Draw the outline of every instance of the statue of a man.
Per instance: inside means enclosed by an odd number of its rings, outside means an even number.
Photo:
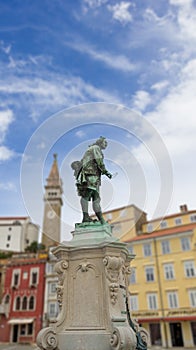
[[[99,189],[101,182],[101,175],[105,175],[109,178],[112,179],[112,174],[107,171],[103,162],[104,156],[102,150],[107,147],[107,142],[104,137],[100,137],[95,143],[89,146],[83,157],[81,161],[72,162],[71,166],[74,171],[74,174],[76,178],[76,184],[79,196],[81,196],[81,205],[83,214],[83,218],[82,222],[91,222],[92,220],[88,213],[88,202],[92,200],[93,209],[99,221],[103,224],[105,223],[102,213],[100,204],[100,200]]]

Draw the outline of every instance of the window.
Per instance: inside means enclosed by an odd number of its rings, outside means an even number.
[[[168,304],[169,308],[178,308],[178,299],[177,292],[168,292]]]
[[[32,275],[32,284],[37,284],[37,272],[33,272]]]
[[[147,282],[151,282],[154,281],[154,267],[146,267],[145,270],[146,276],[146,280]]]
[[[124,209],[120,211],[120,217],[126,217],[127,213],[127,209]]]
[[[190,242],[190,238],[188,237],[182,237],[181,240],[181,245],[182,251],[189,251],[191,249]]]
[[[31,296],[29,299],[29,310],[34,310],[35,299],[34,296]]]
[[[121,235],[122,233],[122,225],[119,223],[116,223],[112,224],[112,231],[114,235]]]
[[[57,303],[51,302],[49,304],[49,317],[56,317],[58,313],[58,308]]]
[[[8,242],[6,245],[6,248],[9,248],[10,246],[10,244]]]
[[[162,250],[162,254],[169,254],[170,252],[170,242],[167,240],[163,240],[161,243]]]
[[[136,283],[136,268],[132,268],[131,271],[131,273],[129,279],[130,284],[132,284]]]
[[[22,310],[26,310],[27,308],[27,298],[28,297],[24,296],[22,302]]]
[[[194,277],[195,277],[195,272],[194,261],[190,261],[192,260],[184,262],[185,276],[189,278]]]
[[[152,255],[151,246],[151,244],[149,243],[147,243],[143,245],[143,252],[145,257],[150,256]]]
[[[15,310],[20,310],[20,306],[21,302],[20,296],[17,296],[15,300]]]
[[[20,271],[21,273],[20,269],[15,269],[17,270],[13,270],[12,279],[12,287],[16,287],[15,288],[19,287],[20,281]]]
[[[131,295],[130,298],[130,305],[131,311],[135,311],[139,309],[138,306],[138,296],[136,295]]]
[[[151,341],[151,345],[161,346],[162,345],[161,334],[161,330],[160,323],[153,323],[149,324],[150,335]]]
[[[28,335],[32,335],[33,333],[33,323],[29,323],[27,326],[27,333]]]
[[[177,225],[181,225],[182,223],[182,219],[180,218],[176,218],[175,221],[176,226]]]
[[[134,254],[134,251],[133,246],[129,246],[128,249],[128,250],[130,254]]]
[[[54,264],[50,263],[47,263],[47,265],[46,269],[48,274],[53,274],[54,272]]]
[[[172,263],[167,263],[169,264],[164,264],[164,270],[165,278],[166,280],[170,280],[174,279],[174,267]]]
[[[10,296],[7,294],[5,297],[4,302],[5,304],[9,304],[10,300]]]
[[[21,324],[20,333],[20,335],[25,335],[26,333],[26,324]]]
[[[112,213],[107,213],[106,216],[106,220],[111,220],[112,218]]]
[[[33,333],[33,323],[28,323],[30,324],[21,324],[20,329],[20,335],[32,335]]]
[[[162,228],[166,228],[167,226],[167,221],[163,220],[162,222],[161,220],[160,227]]]
[[[49,294],[53,294],[56,293],[56,283],[49,283]]]
[[[30,272],[30,284],[31,286],[35,286],[39,283],[38,282],[39,268],[32,268]]]
[[[14,285],[18,285],[19,283],[19,274],[15,274],[14,277]]]
[[[190,218],[191,223],[192,222],[196,222],[196,215],[191,215]]]
[[[158,308],[157,305],[157,294],[155,293],[149,293],[151,294],[147,294],[147,298],[148,308],[150,310],[156,310]]]
[[[8,235],[7,237],[7,241],[10,241],[11,239],[11,235]]]
[[[153,230],[153,224],[148,224],[147,227],[147,232],[152,232]]]
[[[196,307],[196,289],[194,290],[190,290],[189,292],[190,306],[192,307]]]

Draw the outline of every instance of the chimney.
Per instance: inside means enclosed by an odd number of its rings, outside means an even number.
[[[188,212],[188,208],[186,204],[182,204],[184,205],[180,205],[180,211],[183,213]]]

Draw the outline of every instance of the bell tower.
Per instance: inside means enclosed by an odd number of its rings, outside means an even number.
[[[61,208],[63,204],[62,197],[63,190],[62,187],[62,181],[59,175],[58,165],[57,160],[57,154],[53,154],[54,158],[52,166],[50,171],[49,176],[46,181],[44,200],[44,212],[42,232],[42,242],[45,246],[47,248],[51,246],[55,246],[59,244],[60,240],[61,222]]]

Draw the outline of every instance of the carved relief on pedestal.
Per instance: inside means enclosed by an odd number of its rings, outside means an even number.
[[[49,327],[42,329],[39,333],[37,339],[37,345],[38,345],[40,349],[45,350],[58,350],[58,341],[56,336],[56,332],[50,327]]]
[[[116,304],[118,298],[119,282],[119,278],[121,269],[124,262],[124,260],[120,257],[116,257],[106,256],[103,260],[103,262],[105,266],[105,273],[108,281],[109,287],[111,303],[114,304],[112,305]]]
[[[93,265],[86,261],[82,262],[80,265],[79,263],[78,270],[81,270],[81,272],[87,272],[91,266],[92,268],[93,266]]]
[[[62,309],[63,299],[64,282],[65,276],[66,271],[69,265],[67,261],[66,260],[62,260],[62,261],[57,262],[55,266],[55,272],[57,272],[59,281],[57,287],[57,300],[59,304],[59,308]]]

